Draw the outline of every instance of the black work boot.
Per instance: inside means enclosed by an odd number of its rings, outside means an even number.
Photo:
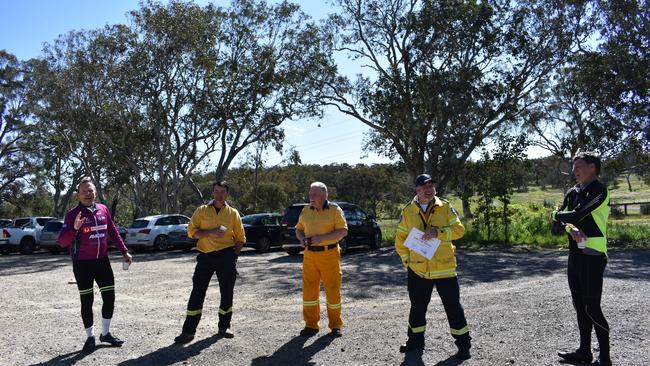
[[[573,352],[558,352],[558,356],[564,360],[565,362],[577,364],[575,363],[591,363],[593,356],[590,352],[584,351],[579,349]]]
[[[194,335],[195,334],[182,332],[180,335],[174,338],[174,342],[178,344],[183,344],[191,342],[194,338]]]
[[[401,353],[405,353],[415,351],[419,351],[424,349],[424,342],[422,341],[418,341],[411,338],[409,338],[406,343],[400,346],[399,350]]]

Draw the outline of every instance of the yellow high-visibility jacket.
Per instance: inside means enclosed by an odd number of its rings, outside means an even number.
[[[456,267],[455,247],[451,241],[461,238],[464,234],[465,229],[458,216],[457,212],[448,201],[435,197],[428,206],[425,213],[422,209],[416,197],[402,210],[400,221],[397,228],[395,240],[395,248],[404,265],[422,278],[431,279],[449,278],[457,276]],[[424,231],[435,227],[438,232],[438,238],[442,241],[434,255],[430,260],[405,246],[404,243],[410,231],[414,227]]]

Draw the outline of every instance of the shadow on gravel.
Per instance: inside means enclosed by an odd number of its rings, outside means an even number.
[[[66,266],[71,266],[71,261],[69,255],[58,255],[46,253],[35,253],[30,255],[22,255],[8,256],[0,258],[0,275],[4,276],[30,274],[31,273],[51,271]]]
[[[293,365],[316,365],[310,360],[313,356],[331,344],[333,338],[328,335],[323,335],[317,339],[311,344],[305,347],[304,345],[309,338],[301,336],[296,336],[276,350],[272,355],[259,357],[252,360],[251,366]]]
[[[212,336],[191,344],[185,347],[181,345],[175,344],[161,348],[153,352],[135,359],[133,359],[119,363],[118,365],[123,366],[150,365],[170,365],[176,363],[185,361],[200,354],[202,350],[206,349],[217,342],[221,337],[216,334]]]
[[[455,366],[460,365],[464,363],[464,360],[460,360],[456,358],[452,355],[453,356],[450,356],[446,359],[435,364],[435,366]]]
[[[544,276],[563,271],[566,266],[566,253],[558,251],[520,252],[492,252],[474,251],[472,252],[461,252],[457,253],[457,260],[459,277],[463,283],[468,284],[497,282],[507,280],[529,277]]]
[[[92,355],[96,352],[103,348],[113,348],[109,345],[97,344],[94,352],[84,352],[80,350],[71,352],[63,355],[60,355],[48,361],[36,364],[32,364],[32,366],[57,365],[73,365],[87,357]]]
[[[630,249],[628,250],[613,250],[608,252],[608,262],[604,276],[610,278],[632,280],[646,281],[650,280],[650,251],[641,249]]]

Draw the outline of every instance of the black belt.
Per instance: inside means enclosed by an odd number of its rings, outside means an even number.
[[[327,250],[332,249],[338,246],[338,243],[334,243],[326,246],[307,246],[307,248],[306,249],[310,251],[323,251]]]

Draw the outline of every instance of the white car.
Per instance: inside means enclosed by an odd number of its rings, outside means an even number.
[[[159,215],[148,216],[136,219],[127,230],[126,243],[129,248],[138,249],[146,249],[151,248],[156,251],[163,251],[169,248],[168,234],[173,231],[186,230],[189,222],[190,218],[186,216],[178,214],[163,214]]]
[[[10,227],[4,228],[0,231],[0,237],[8,240],[2,240],[0,249],[4,255],[13,251],[20,251],[21,254],[30,254],[34,251],[39,249],[40,234],[43,227],[47,222],[56,219],[53,217],[26,217],[15,219]]]

